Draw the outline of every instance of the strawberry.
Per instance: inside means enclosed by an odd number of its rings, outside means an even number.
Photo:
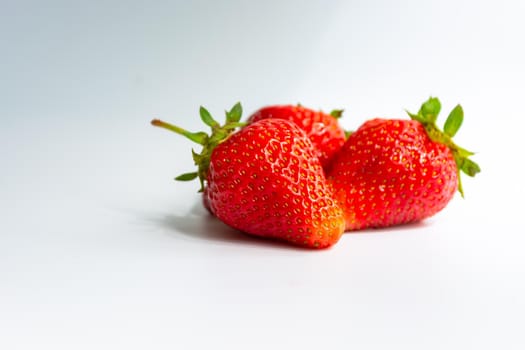
[[[338,120],[342,114],[342,110],[335,110],[328,114],[321,111],[317,111],[298,105],[275,105],[262,108],[250,116],[247,123],[252,123],[264,119],[276,118],[288,120],[293,122],[303,129],[312,142],[316,150],[316,153],[324,169],[328,168],[330,161],[336,152],[341,148],[345,141],[345,132],[339,125]]]
[[[235,133],[234,129],[240,125],[241,107],[238,103],[231,111],[226,113],[226,123],[220,126],[205,109],[201,107],[201,119],[212,128],[211,136],[204,133],[192,133],[159,120],[153,120],[151,124],[174,131],[202,145],[203,149],[200,154],[193,152],[194,161],[198,168],[197,172],[180,175],[177,180],[189,180],[197,178],[201,181],[201,189],[205,194],[204,202],[215,216],[228,225],[255,236],[286,241],[296,245],[311,248],[325,248],[337,242],[344,230],[344,220],[341,209],[337,206],[312,143],[303,131],[295,124],[289,121],[280,119],[264,119],[250,124]]]
[[[328,177],[334,188],[336,197],[345,212],[346,230],[353,230],[371,227],[382,227],[418,221],[434,215],[446,206],[458,189],[462,196],[463,192],[460,180],[460,170],[471,177],[480,171],[479,166],[468,158],[472,153],[456,145],[452,140],[463,120],[463,111],[460,105],[456,106],[450,114],[442,132],[435,124],[441,105],[437,98],[431,98],[421,106],[418,114],[409,114],[412,120],[384,119],[374,119],[366,122],[355,132],[351,134],[341,150],[335,157]]]

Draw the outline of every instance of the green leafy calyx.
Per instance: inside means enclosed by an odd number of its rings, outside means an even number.
[[[208,175],[211,155],[214,149],[238,128],[246,124],[240,122],[242,115],[242,107],[239,102],[233,106],[231,110],[225,112],[226,116],[225,123],[222,125],[214,119],[207,109],[201,106],[199,110],[200,118],[211,130],[209,134],[205,132],[191,132],[179,127],[157,119],[152,120],[151,124],[174,132],[185,137],[190,140],[202,146],[202,150],[199,154],[192,149],[192,154],[194,162],[197,167],[197,171],[179,175],[175,179],[179,181],[189,181],[198,178],[200,182],[200,192],[204,191],[204,183]]]
[[[437,118],[441,109],[441,104],[438,98],[431,97],[422,104],[417,114],[407,112],[411,119],[418,121],[423,124],[431,140],[447,145],[452,152],[457,166],[458,174],[458,191],[464,196],[460,175],[461,172],[472,177],[481,171],[478,164],[468,158],[475,154],[455,144],[452,139],[456,134],[463,123],[464,115],[462,107],[458,104],[449,114],[442,130],[436,124]]]
[[[344,110],[345,109],[333,109],[329,114],[336,119],[340,119],[342,117]]]

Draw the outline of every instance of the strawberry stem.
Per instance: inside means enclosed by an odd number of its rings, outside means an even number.
[[[469,176],[473,177],[481,171],[479,165],[468,158],[475,154],[455,144],[452,139],[460,128],[463,121],[464,115],[461,105],[457,105],[450,113],[445,123],[443,131],[437,126],[436,121],[441,109],[441,104],[438,98],[431,97],[422,104],[420,109],[416,115],[407,111],[411,119],[416,120],[423,124],[431,140],[444,144],[451,150],[457,166],[458,176],[458,190],[463,198],[464,194],[460,174],[462,172]]]
[[[152,125],[171,131],[183,136],[192,141],[202,146],[202,150],[199,154],[192,149],[192,155],[194,163],[197,167],[197,171],[183,174],[174,178],[179,181],[189,181],[198,178],[201,186],[199,192],[204,191],[205,184],[208,174],[211,155],[216,146],[226,139],[232,133],[238,128],[243,127],[246,123],[241,123],[242,109],[240,103],[236,103],[230,111],[226,111],[226,120],[224,125],[220,125],[202,105],[199,110],[200,118],[211,130],[210,134],[203,132],[191,132],[177,126],[158,119],[151,120]]]
[[[208,136],[205,132],[197,132],[193,133],[179,127],[157,119],[151,120],[152,125],[166,129],[172,131],[185,137],[192,141],[201,145],[204,145]]]

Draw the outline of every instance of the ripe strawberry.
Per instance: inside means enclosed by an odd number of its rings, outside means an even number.
[[[152,121],[153,125],[159,126],[179,133],[202,145],[204,150],[199,154],[193,152],[195,164],[199,167],[197,172],[181,175],[178,180],[189,180],[199,177],[202,191],[205,187],[205,200],[211,212],[226,224],[252,235],[286,241],[296,245],[312,248],[324,248],[332,245],[338,241],[344,229],[344,220],[341,209],[336,205],[313,145],[304,132],[296,125],[290,121],[278,119],[266,119],[244,126],[240,131],[231,133],[239,124],[241,109],[239,104],[227,113],[225,125],[220,126],[205,109],[201,107],[201,118],[213,129],[210,137],[204,133],[192,133],[158,120]]]
[[[334,187],[336,197],[345,212],[346,230],[353,230],[371,227],[382,227],[418,221],[434,215],[445,207],[457,189],[463,195],[459,174],[460,170],[472,177],[481,170],[479,166],[468,158],[472,153],[454,144],[452,138],[458,130],[463,120],[463,111],[460,105],[456,106],[450,114],[442,132],[435,124],[441,106],[438,98],[431,98],[421,106],[419,114],[409,114],[412,120],[400,120],[374,119],[365,123],[349,137],[342,149],[334,159],[332,168],[328,176]]]
[[[333,110],[330,114],[306,108],[300,105],[276,105],[262,108],[249,117],[248,122],[251,123],[264,119],[275,118],[288,120],[293,122],[303,129],[312,142],[316,150],[316,153],[320,160],[323,168],[327,169],[332,158],[337,151],[341,148],[345,141],[345,132],[339,125],[338,120],[342,114],[342,110]]]

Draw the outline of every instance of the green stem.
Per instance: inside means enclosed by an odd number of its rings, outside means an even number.
[[[200,183],[200,193],[204,190],[205,184],[208,174],[211,156],[214,150],[221,142],[225,140],[238,128],[243,127],[245,123],[240,122],[242,114],[242,106],[238,102],[231,110],[226,112],[226,120],[223,126],[219,124],[203,106],[199,109],[201,119],[211,130],[210,134],[203,132],[190,132],[175,125],[170,124],[158,119],[151,120],[152,125],[171,131],[183,136],[192,141],[202,146],[202,150],[198,153],[192,150],[192,157],[197,168],[197,172],[189,172],[176,177],[176,180],[183,181],[189,181],[198,178]]]
[[[208,136],[205,132],[199,132],[193,133],[186,130],[175,125],[173,125],[158,119],[151,120],[152,125],[169,130],[185,137],[192,141],[201,145],[204,145]]]

